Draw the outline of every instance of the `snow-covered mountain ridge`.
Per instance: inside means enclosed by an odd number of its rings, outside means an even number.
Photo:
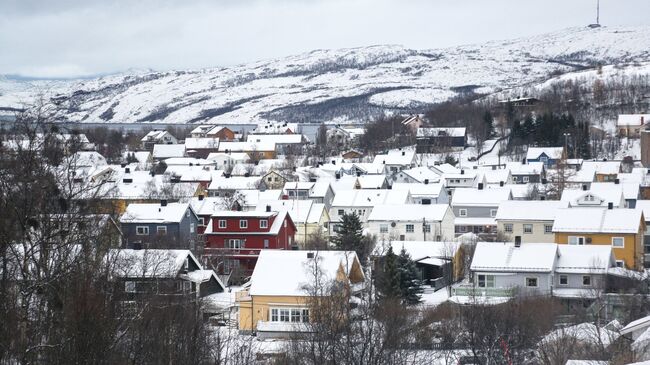
[[[18,83],[0,79],[0,107],[17,107],[23,102],[30,102],[37,91],[42,91],[67,108],[66,118],[70,121],[120,123],[241,123],[271,119],[299,122],[329,122],[362,121],[387,112],[410,112],[467,92],[488,94],[532,83],[540,83],[554,75],[592,67],[597,64],[620,64],[650,61],[650,31],[650,27],[574,28],[537,36],[425,51],[408,49],[398,46],[380,46],[335,50],[317,50],[299,55],[230,67],[181,71],[126,73],[87,80],[49,85],[41,83]]]

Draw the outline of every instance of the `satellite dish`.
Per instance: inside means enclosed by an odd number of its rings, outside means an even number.
[[[392,228],[396,227],[396,222],[391,222],[391,226]]]

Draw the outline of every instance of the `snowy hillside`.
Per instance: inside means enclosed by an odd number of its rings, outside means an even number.
[[[426,51],[411,50],[396,46],[378,46],[338,50],[317,50],[305,54],[232,67],[197,70],[124,74],[49,86],[27,84],[17,85],[13,82],[0,80],[0,107],[15,107],[30,101],[36,91],[45,92],[68,109],[67,118],[72,121],[121,123],[130,122],[197,123],[236,123],[273,119],[303,122],[362,120],[387,112],[407,112],[464,93],[490,94],[523,85],[543,82],[555,74],[578,71],[596,64],[617,64],[650,61],[650,27],[630,28],[604,28],[575,28],[533,37]]]

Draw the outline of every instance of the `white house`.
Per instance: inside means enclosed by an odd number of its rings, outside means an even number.
[[[368,190],[356,189],[354,190],[343,190],[337,191],[332,203],[330,210],[330,217],[332,222],[341,222],[341,217],[345,214],[350,214],[354,213],[359,216],[362,223],[367,222],[368,217],[375,206],[382,205],[400,205],[413,202],[408,191],[390,190],[381,189],[375,190]]]
[[[402,241],[428,240],[432,241],[451,240],[454,236],[454,216],[450,207],[446,204],[434,204],[430,205],[412,204],[403,204],[401,205],[378,205],[373,208],[368,218],[366,226],[368,233],[387,239],[398,239]]]
[[[556,214],[558,209],[567,207],[568,203],[564,201],[553,201],[549,200],[539,201],[525,201],[512,200],[500,202],[495,218],[498,232],[502,233],[513,240],[518,235],[523,243],[532,243],[530,242],[542,243],[546,242],[551,243],[555,242],[555,238],[552,229]]]

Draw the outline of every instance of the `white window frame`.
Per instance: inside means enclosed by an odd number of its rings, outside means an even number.
[[[623,260],[616,260],[616,267],[620,267],[625,268],[625,261]]]
[[[495,275],[479,274],[477,276],[477,286],[481,288],[494,288],[495,286]],[[483,285],[481,285],[481,282],[483,282]]]
[[[431,224],[426,223],[428,224],[423,224],[423,231],[426,233],[431,233]]]
[[[260,219],[259,222],[259,228],[268,228],[268,220],[266,219]]]
[[[523,176],[522,178],[522,182],[524,183],[528,183],[529,181],[529,176]]]
[[[582,278],[582,286],[587,287],[591,287],[593,283],[592,280],[592,276],[590,275],[583,275]],[[587,284],[585,284],[585,278],[588,278],[589,283]]]
[[[405,233],[414,233],[414,224],[406,224],[405,227]]]
[[[247,229],[248,227],[248,220],[246,219],[240,219],[239,222],[239,228],[242,229]]]
[[[389,225],[387,224],[380,224],[379,227],[379,232],[382,233],[388,233],[389,231]]]
[[[504,223],[504,232],[509,233],[513,233],[513,228],[514,228],[512,223]]]
[[[570,245],[581,245],[585,245],[586,241],[585,237],[583,236],[568,236],[567,243]],[[571,243],[573,237],[574,240],[575,238],[575,243]],[[580,240],[582,240],[582,244],[580,242]]]
[[[491,209],[490,211],[490,215],[491,217],[495,217],[497,213],[497,209]]]
[[[467,209],[459,209],[459,217],[466,217],[467,215]]]
[[[568,286],[569,284],[569,279],[568,275],[564,274],[560,274],[559,276],[558,285],[563,286]],[[563,285],[562,280],[563,278],[567,280],[566,281]]]
[[[239,249],[243,248],[244,244],[244,240],[242,239],[227,239],[227,248],[232,249]]]
[[[524,283],[525,287],[532,288],[538,288],[539,286],[539,278],[537,277],[525,277],[525,281]],[[534,279],[535,281],[535,285],[528,285],[529,283],[529,279]]]
[[[270,247],[270,243],[269,239],[264,239],[263,242],[263,246],[264,248],[268,248]]]
[[[165,226],[157,226],[156,229],[156,234],[159,235],[167,235],[167,227]]]
[[[533,224],[523,224],[522,226],[522,230],[524,234],[533,234]],[[527,231],[527,229],[528,228],[531,230]]]
[[[290,323],[309,323],[309,309],[302,307],[270,307],[269,310],[269,322]]]
[[[544,224],[544,234],[551,234],[553,233],[552,230],[553,225],[551,224]]]
[[[141,236],[148,236],[149,234],[149,226],[136,226],[136,235]]]
[[[218,227],[219,229],[223,229],[227,228],[227,221],[224,219],[220,219],[218,222]]]
[[[612,247],[619,248],[624,248],[625,246],[625,241],[624,237],[612,237],[611,242],[612,243]],[[615,244],[616,239],[621,241],[621,244],[619,245]]]

